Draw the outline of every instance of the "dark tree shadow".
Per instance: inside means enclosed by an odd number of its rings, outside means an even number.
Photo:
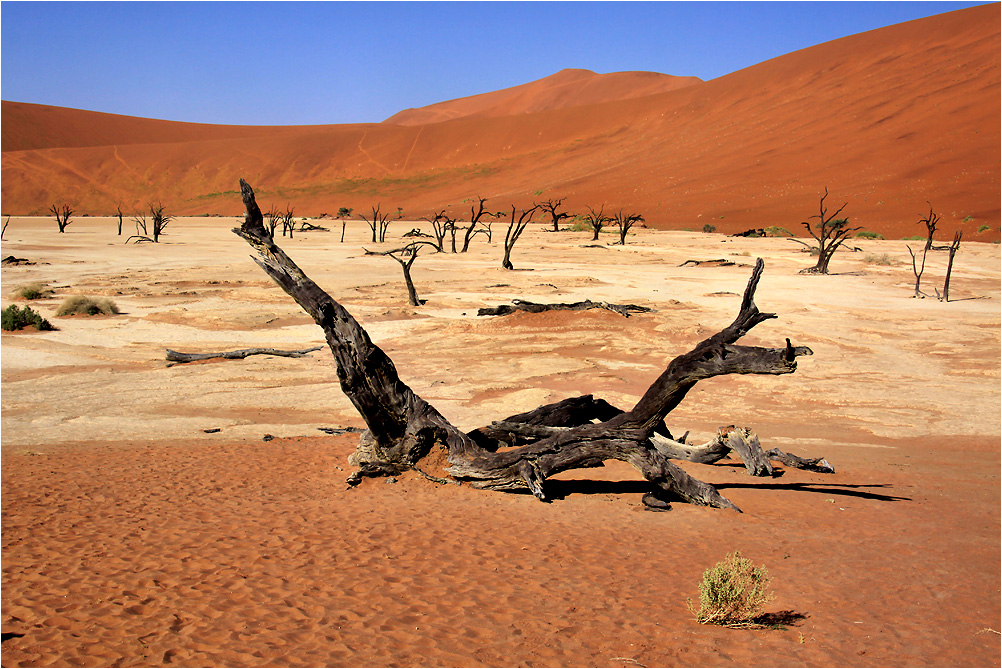
[[[781,611],[761,614],[754,619],[754,623],[766,627],[778,629],[783,629],[788,626],[798,626],[810,616],[790,610]]]
[[[911,498],[878,493],[863,489],[881,488],[891,488],[886,484],[786,483],[771,483],[774,479],[762,477],[746,483],[722,483],[713,485],[719,490],[744,488],[778,490],[790,490],[836,496],[852,497],[882,501],[911,501]],[[545,481],[545,489],[548,500],[561,500],[571,495],[642,495],[652,491],[652,484],[642,480],[612,481],[584,479],[564,479],[550,478]],[[532,494],[527,490],[512,490],[508,494]]]
[[[752,483],[727,483],[715,484],[716,488],[723,489],[752,488],[778,490],[792,490],[830,495],[836,495],[883,501],[911,501],[912,498],[882,494],[860,489],[867,488],[891,488],[889,484],[862,484],[828,483]]]

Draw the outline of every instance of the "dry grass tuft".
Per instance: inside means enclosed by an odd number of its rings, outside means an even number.
[[[11,293],[11,297],[17,299],[33,300],[40,299],[51,296],[54,293],[41,282],[33,282],[16,288]]]
[[[119,310],[113,301],[107,298],[93,298],[85,296],[72,296],[64,300],[55,313],[56,316],[85,315],[99,315],[97,314],[109,315],[118,314]]]
[[[867,253],[863,258],[863,263],[876,265],[889,266],[895,264],[889,254],[877,254]]]

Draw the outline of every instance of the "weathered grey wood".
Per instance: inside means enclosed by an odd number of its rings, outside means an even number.
[[[500,305],[496,307],[483,307],[478,310],[478,316],[498,316],[507,315],[521,311],[533,313],[555,310],[566,310],[577,311],[595,309],[603,309],[615,312],[628,318],[631,312],[640,313],[652,313],[653,309],[632,304],[615,304],[604,302],[596,302],[588,300],[572,303],[557,303],[543,304],[514,298],[511,305]]]
[[[311,315],[324,332],[336,362],[340,386],[368,425],[348,463],[357,468],[348,481],[355,484],[364,476],[389,475],[415,468],[435,448],[446,449],[449,476],[479,488],[503,490],[528,488],[539,499],[546,500],[545,480],[567,469],[601,466],[605,460],[616,459],[631,463],[652,485],[653,491],[644,497],[645,504],[664,510],[672,499],[725,508],[738,508],[711,486],[690,476],[654,445],[653,438],[671,438],[664,426],[664,418],[699,380],[723,374],[787,374],[796,370],[796,357],[812,354],[809,348],[792,346],[789,340],[780,348],[737,346],[734,342],[759,323],[776,315],[760,312],[752,300],[764,266],[759,259],[745,292],[739,313],[731,325],[671,362],[631,411],[624,412],[588,395],[551,404],[466,434],[458,429],[400,380],[393,363],[345,308],[315,284],[274,242],[262,225],[262,216],[250,186],[241,179],[241,191],[246,210],[245,223],[233,231],[250,244],[262,269]]]
[[[785,453],[777,448],[773,448],[765,453],[769,459],[778,461],[791,467],[823,473],[835,473],[834,467],[828,463],[825,458],[802,458],[791,454]]]
[[[272,348],[252,348],[216,353],[186,353],[174,351],[170,349],[166,349],[166,359],[171,362],[184,363],[218,358],[229,359],[243,359],[252,355],[266,355],[284,357],[303,357],[311,352],[321,350],[323,346],[319,346],[300,350],[280,350]]]

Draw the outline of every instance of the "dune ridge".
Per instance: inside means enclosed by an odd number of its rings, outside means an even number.
[[[596,204],[642,212],[652,228],[697,230],[708,224],[725,233],[775,225],[797,232],[800,222],[817,212],[819,196],[827,187],[855,224],[893,238],[920,233],[917,216],[932,204],[943,217],[942,229],[962,229],[969,240],[996,241],[999,237],[1000,146],[999,9],[997,4],[964,9],[856,35],[795,52],[707,82],[651,93],[637,82],[647,77],[655,87],[679,80],[656,74],[591,75],[574,69],[520,87],[403,112],[382,123],[321,126],[251,127],[180,124],[3,102],[3,213],[41,214],[54,202],[71,202],[79,213],[99,214],[141,208],[148,199],[161,200],[179,214],[234,214],[233,197],[239,177],[254,184],[264,203],[293,204],[302,215],[316,215],[348,206],[359,212],[378,202],[417,218],[444,207],[461,216],[468,208],[462,201],[478,194],[497,202],[500,208],[560,196],[572,211]]]
[[[697,77],[674,76],[652,72],[621,72],[597,74],[589,70],[568,68],[548,77],[526,84],[488,93],[451,100],[416,109],[403,110],[383,122],[401,125],[420,125],[469,116],[496,117],[586,105],[609,101],[621,101],[678,89],[704,82]]]

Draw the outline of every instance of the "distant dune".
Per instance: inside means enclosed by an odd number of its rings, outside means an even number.
[[[400,112],[381,123],[324,126],[250,127],[174,123],[4,101],[2,105],[2,192],[4,213],[43,214],[52,203],[70,203],[79,213],[108,214],[120,204],[127,212],[157,199],[179,214],[239,214],[238,178],[244,177],[254,185],[263,204],[291,204],[302,215],[315,215],[347,206],[362,212],[375,203],[419,217],[438,207],[465,213],[464,200],[479,194],[499,209],[560,196],[572,212],[589,205],[640,212],[653,227],[701,229],[706,223],[725,233],[776,225],[797,233],[800,222],[817,212],[819,196],[828,187],[833,205],[844,203],[852,222],[892,238],[923,233],[917,217],[932,204],[943,219],[944,238],[963,228],[967,239],[999,239],[1000,163],[1000,5],[969,8],[849,37],[789,54],[711,81],[649,73],[598,74],[571,69],[523,86]]]
[[[621,101],[678,89],[703,82],[698,77],[680,77],[650,72],[623,72],[600,74],[581,69],[566,69],[548,77],[515,87],[435,104],[423,108],[403,110],[384,122],[401,125],[419,125],[444,121],[467,116],[496,117],[581,106],[610,101]]]

